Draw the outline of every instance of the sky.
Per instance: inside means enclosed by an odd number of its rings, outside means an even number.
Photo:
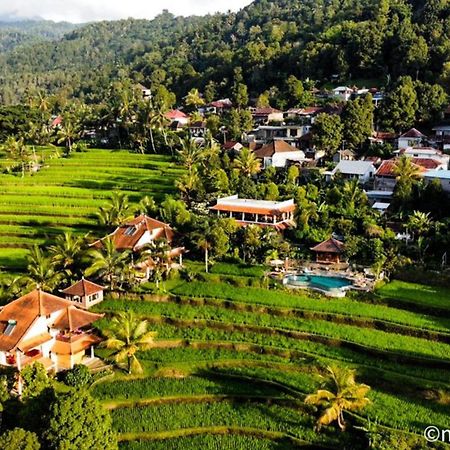
[[[151,19],[165,8],[176,15],[202,15],[219,11],[237,10],[251,3],[247,0],[173,0],[169,1],[159,0],[11,0],[0,0],[0,16],[8,16],[18,18],[34,18],[39,17],[50,20],[78,23],[101,20],[112,20],[131,17],[136,18],[144,18]]]

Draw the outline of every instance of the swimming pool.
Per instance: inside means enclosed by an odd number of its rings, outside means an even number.
[[[288,286],[302,288],[308,288],[321,291],[328,295],[339,296],[345,296],[346,287],[347,289],[354,283],[347,278],[335,276],[317,275],[312,275],[301,274],[297,275],[288,275],[284,278],[283,283]]]

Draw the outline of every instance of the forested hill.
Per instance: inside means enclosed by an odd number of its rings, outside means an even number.
[[[6,52],[12,50],[17,47],[24,44],[33,44],[46,41],[61,39],[64,34],[78,27],[77,25],[66,22],[57,22],[42,20],[5,20],[10,18],[0,16],[0,52]]]
[[[450,92],[450,2],[446,0],[257,0],[239,13],[219,14],[202,17],[177,18],[165,12],[152,21],[130,20],[94,23],[70,32],[58,41],[19,46],[0,56],[0,94],[5,103],[19,102],[33,86],[66,96],[79,96],[96,102],[113,79],[128,74],[137,81],[150,85],[164,84],[180,97],[193,87],[206,88],[217,96],[228,94],[237,76],[247,84],[252,95],[257,95],[269,88],[278,89],[289,75],[317,80],[319,85],[333,78],[339,81],[361,79],[379,80],[380,84],[406,74],[433,83],[440,82]]]

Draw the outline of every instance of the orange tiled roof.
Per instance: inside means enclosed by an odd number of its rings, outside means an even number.
[[[412,128],[400,136],[402,138],[421,138],[426,137],[425,135],[415,128]]]
[[[67,307],[72,304],[64,299],[44,292],[40,290],[35,290],[8,304],[1,309],[0,314],[0,350],[7,351],[11,351],[17,347],[26,333],[30,328],[37,318],[48,315]],[[9,334],[4,334],[9,320],[13,320],[17,323]]]
[[[112,239],[117,250],[134,250],[139,241],[146,231],[151,232],[153,240],[166,239],[169,244],[171,243],[175,235],[174,231],[168,224],[149,217],[145,215],[140,215],[117,228],[113,233],[109,235]],[[102,240],[94,242],[93,246],[98,247],[102,246]]]
[[[345,247],[344,243],[336,239],[332,238],[329,239],[311,248],[312,251],[322,253],[337,253],[339,254],[343,252]]]
[[[53,325],[53,327],[62,330],[66,330],[73,331],[83,327],[91,324],[102,317],[104,315],[94,313],[79,309],[75,305],[71,305],[65,308],[61,315],[58,316]]]
[[[83,297],[91,295],[104,290],[104,287],[94,283],[88,280],[83,278],[83,279],[77,282],[71,286],[61,291],[62,293],[67,294],[72,296],[76,296]]]
[[[270,157],[277,153],[294,152],[299,150],[283,140],[274,140],[257,150],[253,153],[259,158]]]

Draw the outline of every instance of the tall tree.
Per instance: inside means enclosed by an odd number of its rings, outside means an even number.
[[[328,157],[332,157],[341,145],[343,137],[343,126],[340,117],[337,115],[330,115],[322,113],[317,116],[312,127],[313,143],[317,149],[325,152]]]
[[[238,155],[234,161],[234,166],[240,175],[247,177],[251,177],[257,174],[261,171],[261,166],[260,162],[252,151],[247,148],[243,148]]]
[[[316,393],[308,395],[305,400],[305,403],[317,406],[321,408],[321,414],[317,422],[317,428],[319,429],[324,425],[329,425],[336,420],[341,430],[345,430],[346,424],[343,415],[345,411],[359,411],[371,402],[366,396],[370,389],[370,387],[364,384],[358,384],[355,380],[355,370],[338,367],[328,367],[327,369],[331,376],[331,390],[320,389]]]
[[[374,107],[371,94],[368,94],[363,97],[359,97],[353,101],[347,102],[342,115],[343,131],[345,142],[348,147],[355,149],[361,146],[372,134],[374,117]]]
[[[94,449],[113,450],[117,450],[118,448],[116,436],[112,428],[112,420],[110,414],[101,405],[97,400],[92,398],[87,392],[78,390],[70,390],[69,392],[59,394],[54,402],[50,405],[49,423],[48,427],[44,434],[47,444],[48,450],[90,450]]]
[[[143,369],[137,357],[137,352],[147,350],[153,347],[156,332],[148,331],[148,325],[147,321],[138,319],[132,311],[118,313],[110,322],[109,327],[103,330],[107,338],[101,345],[114,351],[113,355],[116,363],[120,364],[126,361],[127,365],[127,370],[129,374],[136,373],[143,373]]]

